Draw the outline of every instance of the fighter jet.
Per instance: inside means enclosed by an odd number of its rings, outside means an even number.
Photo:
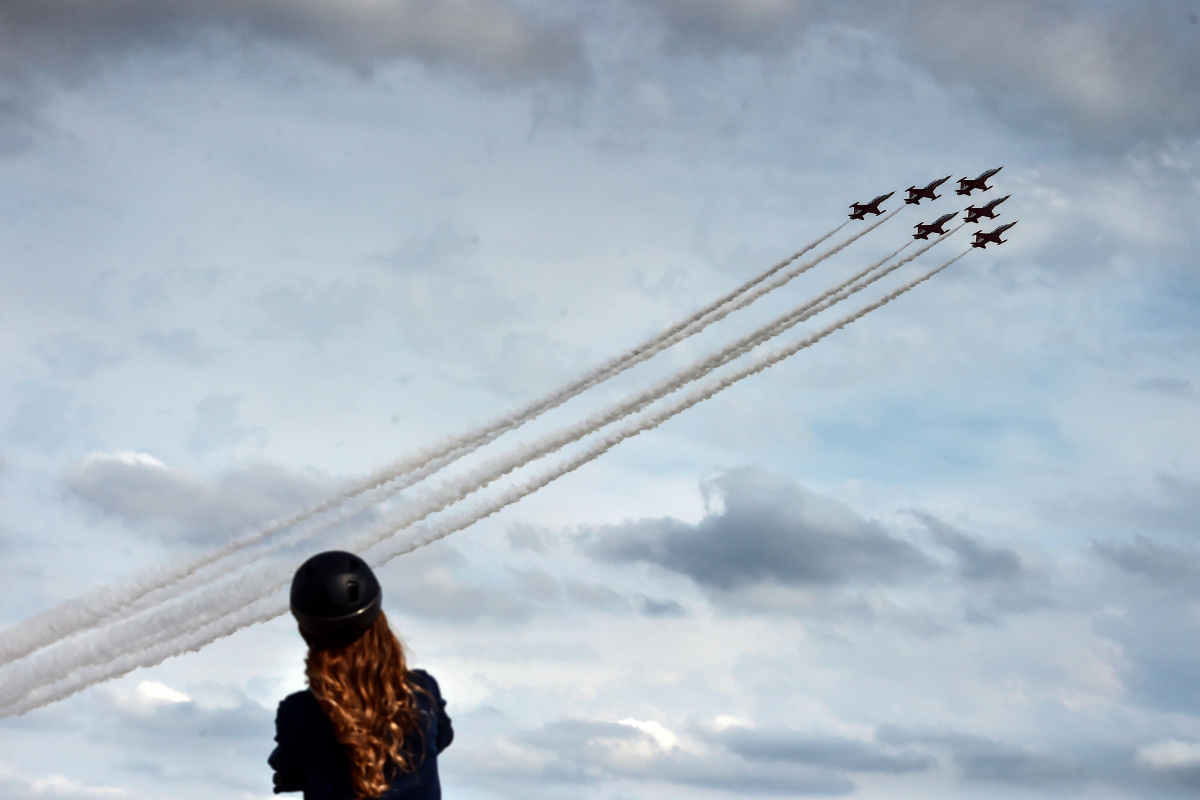
[[[998,245],[1008,241],[1000,238],[1001,234],[1016,224],[1017,220],[1013,222],[1000,226],[990,232],[976,231],[974,235],[975,238],[971,246],[983,249],[990,243]]]
[[[973,190],[988,191],[991,187],[986,184],[987,179],[999,172],[1003,167],[988,170],[984,172],[975,179],[964,177],[959,180],[959,187],[956,191],[956,195],[964,195],[969,196]]]
[[[956,216],[958,212],[952,212],[942,216],[932,223],[918,223],[915,227],[918,231],[914,235],[914,239],[927,239],[931,233],[942,235],[947,232],[943,230],[943,226],[951,219]]]
[[[866,203],[855,203],[851,205],[852,212],[849,215],[851,219],[864,219],[866,214],[870,214],[879,215],[883,213],[879,207],[881,203],[890,197],[894,192],[881,195]]]
[[[941,196],[934,193],[935,189],[951,177],[949,175],[939,180],[934,180],[921,189],[911,185],[907,190],[908,196],[904,202],[908,204],[919,204],[921,199],[927,199],[934,200]]]
[[[1002,198],[995,199],[984,205],[979,207],[969,205],[965,211],[965,221],[968,223],[977,223],[981,217],[986,217],[992,219],[996,217],[995,207],[1009,198],[1011,196],[1006,196]]]

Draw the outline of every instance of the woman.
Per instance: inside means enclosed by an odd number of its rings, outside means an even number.
[[[303,791],[305,800],[352,800],[356,798],[380,798],[384,800],[437,800],[441,797],[436,756],[452,741],[453,731],[436,681],[424,671],[407,669],[402,645],[389,628],[381,607],[381,590],[375,575],[361,559],[351,553],[330,551],[312,557],[298,569],[291,586],[291,609],[309,649],[305,667],[310,689],[287,696],[279,705],[276,721],[278,745],[269,758],[274,773],[274,792]]]

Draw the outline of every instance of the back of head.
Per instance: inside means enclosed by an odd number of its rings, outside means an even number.
[[[311,647],[319,649],[345,646],[359,638],[371,627],[381,610],[381,587],[369,566],[359,556],[343,551],[326,551],[309,558],[296,572],[291,586],[290,605],[302,634]]]

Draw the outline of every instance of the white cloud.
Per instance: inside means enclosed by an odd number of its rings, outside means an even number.
[[[53,798],[57,800],[94,800],[98,798],[131,798],[136,796],[128,790],[116,787],[90,784],[59,775],[32,776],[25,774],[9,764],[0,761],[0,789],[9,800],[33,800],[33,798]]]
[[[1194,767],[1200,764],[1200,742],[1187,742],[1175,740],[1168,740],[1140,747],[1136,750],[1136,760],[1140,763],[1155,769],[1171,770]]]
[[[631,718],[619,720],[620,724],[630,726],[649,734],[662,749],[669,750],[678,747],[680,742],[679,737],[673,732],[658,722],[651,720],[644,721]]]

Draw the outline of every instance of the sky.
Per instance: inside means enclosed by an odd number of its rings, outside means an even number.
[[[190,558],[315,504],[404,456],[521,407],[652,336],[844,223],[849,204],[926,182],[950,174],[940,199],[900,213],[780,290],[490,446],[499,458],[692,363],[906,243],[915,224],[966,206],[954,182],[1003,164],[987,199],[1010,194],[994,224],[1019,220],[1003,247],[967,248],[972,225],[867,291],[871,299],[966,250],[953,266],[878,310],[630,440],[477,523],[380,566],[385,611],[416,665],[439,679],[457,735],[439,761],[445,795],[468,800],[698,798],[1177,798],[1200,792],[1200,24],[1196,3],[1107,1],[538,0],[3,0],[0,16],[0,630],[75,598]],[[270,797],[274,707],[303,684],[303,643],[286,614],[0,723],[0,796],[17,799]],[[285,569],[372,526],[437,484],[416,486],[264,561]],[[531,466],[483,491],[493,498],[539,473]],[[248,567],[220,585],[241,591],[265,575]],[[825,324],[823,316],[780,338],[784,345]]]

